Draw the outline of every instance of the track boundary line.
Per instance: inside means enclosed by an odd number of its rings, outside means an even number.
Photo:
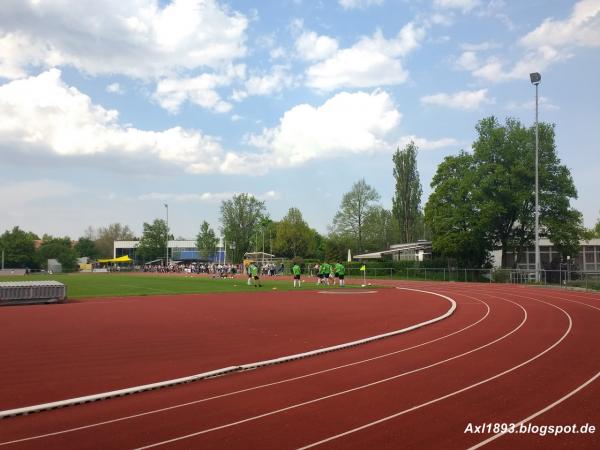
[[[445,299],[451,304],[450,308],[443,314],[432,319],[398,330],[345,343],[310,351],[252,363],[231,366],[189,376],[142,385],[90,395],[23,407],[0,411],[0,420],[6,418],[34,413],[114,398],[199,381],[244,371],[251,370],[301,359],[350,348],[405,333],[441,321],[452,315],[457,307],[456,301],[445,295],[433,292],[410,288],[397,287],[395,289],[426,293]]]
[[[396,418],[406,414],[465,392],[501,377],[522,367],[539,358],[553,349],[563,341],[571,331],[573,324],[572,317],[563,309],[553,304],[541,300],[533,299],[534,300],[551,306],[563,312],[566,316],[568,320],[568,326],[565,332],[557,341],[540,353],[529,359],[509,369],[453,392],[407,409],[360,426],[307,445],[299,448],[298,450],[305,450],[363,430],[379,424]]]
[[[527,311],[518,303],[507,300],[506,301],[514,304],[521,308],[524,314],[523,320],[518,326],[506,334],[494,340],[483,345],[465,352],[440,361],[389,377],[381,379],[376,381],[337,392],[282,408],[233,422],[181,436],[164,441],[136,448],[136,450],[143,450],[187,439],[211,432],[227,428],[281,413],[325,400],[354,392],[394,380],[409,375],[441,365],[445,363],[475,352],[494,344],[504,339],[519,330],[526,322],[528,318]]]

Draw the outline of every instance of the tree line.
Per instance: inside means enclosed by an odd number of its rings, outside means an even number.
[[[412,142],[394,152],[390,169],[395,185],[391,210],[385,209],[380,203],[380,194],[363,179],[357,180],[343,197],[326,234],[320,234],[305,221],[299,208],[291,207],[279,221],[271,219],[264,202],[248,194],[238,194],[220,204],[219,232],[228,248],[227,252],[238,263],[248,251],[265,251],[282,257],[327,260],[345,259],[349,249],[354,254],[387,249],[390,244],[412,242],[421,239],[431,240],[434,252],[464,267],[480,267],[488,264],[491,250],[501,249],[504,257],[508,251],[518,254],[534,243],[535,210],[534,173],[535,150],[534,128],[525,126],[516,119],[507,118],[503,124],[494,116],[481,119],[476,125],[477,137],[470,152],[461,150],[458,154],[446,157],[439,166],[431,184],[432,192],[423,209],[421,203],[422,191],[417,164],[418,147]],[[164,257],[166,239],[173,239],[164,220],[157,219],[150,223],[143,223],[143,234],[137,239],[127,225],[117,223],[96,229],[89,227],[78,241],[44,235],[37,250],[34,245],[37,236],[16,227],[0,236],[0,250],[4,250],[6,267],[42,267],[47,258],[56,258],[67,268],[73,266],[76,256],[112,257],[114,240],[139,240],[136,255],[146,261]],[[564,256],[577,254],[580,238],[600,237],[600,218],[592,230],[583,228],[581,213],[571,206],[571,200],[578,197],[570,171],[557,156],[554,124],[539,123],[539,178],[540,236],[549,238]],[[219,243],[216,230],[203,220],[195,240],[201,256],[207,257]]]

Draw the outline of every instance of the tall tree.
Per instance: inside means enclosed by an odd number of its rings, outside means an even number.
[[[0,237],[0,253],[4,250],[4,263],[6,268],[38,268],[38,263],[35,256],[36,254],[34,241],[38,239],[36,235],[30,232],[25,232],[17,226],[10,231],[5,231]]]
[[[79,257],[88,257],[94,259],[98,257],[99,253],[97,249],[93,240],[89,238],[85,237],[81,237],[77,242],[74,247],[76,252]]]
[[[218,244],[219,240],[216,236],[215,231],[212,229],[207,221],[203,221],[201,225],[200,230],[196,238],[196,245],[202,256],[206,258],[209,252],[214,250]]]
[[[434,192],[430,197],[426,211],[426,219],[434,234],[434,248],[448,241],[448,237],[460,232],[464,236],[469,235],[463,245],[479,245],[486,250],[501,248],[503,256],[502,264],[506,267],[506,253],[511,250],[515,255],[521,254],[524,249],[533,245],[535,217],[534,175],[535,165],[534,128],[526,128],[518,120],[508,118],[503,126],[494,116],[481,120],[476,127],[479,138],[473,143],[473,155],[463,153],[457,157],[449,157],[440,166],[432,184]],[[554,126],[540,122],[539,182],[540,190],[540,236],[549,238],[564,253],[570,253],[575,248],[582,233],[581,214],[570,206],[570,199],[576,198],[577,194],[569,170],[561,164],[556,152],[554,136]],[[446,250],[453,248],[443,245]]]
[[[364,239],[366,248],[370,250],[386,250],[393,242],[394,238],[397,234],[398,227],[393,217],[392,212],[380,206],[375,206],[369,210],[365,218],[364,227]]]
[[[57,238],[48,235],[44,235],[42,244],[40,247],[38,255],[41,261],[41,266],[47,266],[47,259],[56,259],[62,265],[63,271],[73,271],[77,269],[77,253],[75,250],[69,237]]]
[[[373,188],[366,183],[364,179],[362,179],[353,184],[351,191],[347,193],[343,196],[339,210],[334,217],[333,222],[333,229],[335,233],[352,235],[356,239],[358,251],[363,251],[364,247],[363,242],[363,230],[365,218],[369,212],[373,207],[373,202],[379,201],[380,197],[379,193]]]
[[[95,244],[101,257],[107,257],[112,258],[114,251],[114,241],[119,240],[135,240],[135,235],[127,225],[123,225],[119,223],[114,223],[106,227],[100,227],[95,233],[97,237]],[[86,231],[86,235],[94,236],[93,228],[89,227]]]
[[[277,254],[285,257],[292,258],[298,256],[307,257],[314,254],[316,250],[315,233],[303,219],[301,212],[298,208],[290,208],[282,220],[277,224],[277,228],[274,249]]]
[[[474,161],[472,155],[461,151],[460,155],[447,157],[439,166],[431,184],[433,191],[430,196],[425,207],[425,221],[432,233],[432,244],[433,250],[455,260],[459,265],[477,267],[484,263],[491,248],[486,240],[485,225],[481,223],[478,208],[474,201],[474,195],[473,187],[476,182]]]
[[[146,261],[149,261],[165,257],[167,241],[169,237],[166,221],[161,219],[155,219],[152,224],[146,223],[143,224],[143,234],[139,242],[136,253]]]
[[[266,214],[265,203],[246,193],[241,193],[243,194],[235,195],[229,200],[223,201],[220,208],[221,216],[220,218],[222,234],[227,242],[234,242],[236,246],[236,255],[237,259],[242,258],[245,253],[251,250],[251,243],[258,225],[259,225],[261,220]]]
[[[397,149],[393,156],[393,161],[394,165],[393,174],[396,183],[392,211],[395,218],[398,223],[401,243],[414,242],[419,236],[418,231],[422,190],[416,161],[418,150],[417,146],[411,141],[403,150]]]

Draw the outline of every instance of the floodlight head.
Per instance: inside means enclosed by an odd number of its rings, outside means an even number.
[[[530,73],[530,77],[531,83],[535,85],[540,83],[541,81],[541,76],[539,73],[535,72],[536,73]]]

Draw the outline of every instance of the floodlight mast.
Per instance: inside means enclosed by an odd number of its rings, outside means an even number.
[[[169,233],[169,229],[168,208],[168,204],[165,203],[164,205],[166,209],[166,237],[165,258],[165,268],[167,268],[169,264],[168,251]]]
[[[535,85],[535,276],[536,282],[540,282],[541,275],[540,264],[539,226],[539,136],[538,113],[538,86],[541,81],[541,76],[538,72],[530,74],[531,83]]]

